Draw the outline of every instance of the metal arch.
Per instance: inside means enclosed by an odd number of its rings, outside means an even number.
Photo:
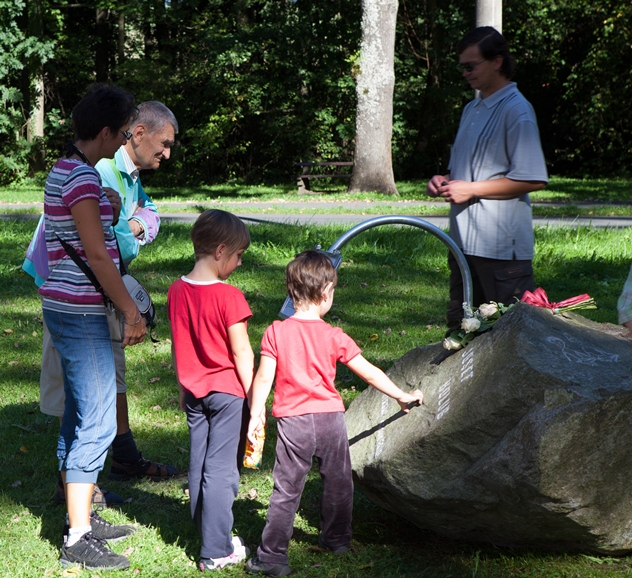
[[[420,228],[432,234],[441,240],[449,248],[458,264],[463,279],[464,295],[464,300],[463,307],[465,317],[472,317],[472,279],[468,264],[462,252],[450,236],[434,225],[417,217],[402,215],[388,215],[369,219],[360,223],[339,237],[331,246],[328,251],[332,253],[338,251],[349,241],[360,233],[372,228],[383,225],[396,224],[401,224],[413,226]]]

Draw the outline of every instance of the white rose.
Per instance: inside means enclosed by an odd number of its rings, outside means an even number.
[[[458,341],[452,338],[449,337],[444,339],[443,343],[443,347],[448,350],[458,350],[462,348],[462,344]]]
[[[483,319],[487,319],[491,317],[497,313],[498,309],[497,305],[493,304],[489,304],[485,303],[479,307],[478,311]]]
[[[475,318],[464,318],[461,324],[461,328],[467,332],[465,333],[470,333],[476,331],[480,328],[481,323],[479,319]]]

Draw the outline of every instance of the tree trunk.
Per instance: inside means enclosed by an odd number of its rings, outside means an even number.
[[[125,58],[125,17],[122,13],[118,15],[118,65],[120,65],[124,62]]]
[[[44,82],[43,67],[40,63],[34,68],[28,65],[23,68],[26,74],[24,96],[25,111],[30,115],[27,121],[27,138],[28,142],[37,144],[32,148],[29,158],[29,176],[33,176],[37,173],[45,170],[45,151],[43,146],[45,113],[44,104]],[[29,37],[42,38],[44,29],[42,16],[43,12],[40,0],[35,0],[26,5],[25,9],[28,20],[27,33]],[[35,90],[35,100],[30,99],[33,86]]]
[[[361,54],[356,82],[357,103],[356,124],[355,162],[348,192],[366,192],[375,191],[397,195],[392,166],[392,154],[391,149],[394,81],[394,51],[396,19],[399,0],[362,0],[362,29]]]
[[[97,42],[95,56],[95,65],[96,81],[102,83],[107,83],[109,79],[110,51],[110,25],[108,19],[108,11],[97,7],[96,12],[96,30],[98,39]]]

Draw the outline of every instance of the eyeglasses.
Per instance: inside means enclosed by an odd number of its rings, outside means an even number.
[[[129,131],[121,131],[123,130],[119,131],[124,136],[126,140],[130,140],[132,137],[132,133]]]
[[[478,62],[472,63],[459,63],[456,65],[457,69],[461,71],[472,72],[477,66],[486,61],[485,59]]]

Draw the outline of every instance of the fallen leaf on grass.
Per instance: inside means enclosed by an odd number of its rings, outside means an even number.
[[[19,487],[22,483],[19,479],[11,484],[11,487]]]
[[[253,500],[258,497],[258,492],[256,488],[251,488],[248,493],[248,497],[252,500]]]
[[[78,576],[82,572],[81,568],[77,567],[72,567],[68,569],[67,569],[62,572],[62,576]]]
[[[19,362],[17,360],[13,360],[9,362],[9,366],[13,366],[18,364]]]
[[[149,383],[154,383],[160,381],[161,378],[159,377],[154,377],[149,379]]]
[[[11,329],[4,329],[4,334],[12,334],[13,332],[13,330]]]
[[[29,448],[26,446],[21,446],[20,449],[23,453],[25,453],[29,452]]]
[[[131,555],[133,553],[134,549],[134,547],[128,547],[123,551],[122,555],[127,557]]]
[[[177,449],[179,452],[184,453],[189,453],[188,450],[182,447],[178,446]]]
[[[160,405],[156,405],[154,406],[153,406],[152,410],[157,411],[161,410],[162,409]]]
[[[375,333],[370,335],[369,340],[373,342],[374,341],[378,340],[379,337],[378,334]]]
[[[385,334],[388,335],[392,332],[392,330],[390,327],[388,328],[382,332]]]

